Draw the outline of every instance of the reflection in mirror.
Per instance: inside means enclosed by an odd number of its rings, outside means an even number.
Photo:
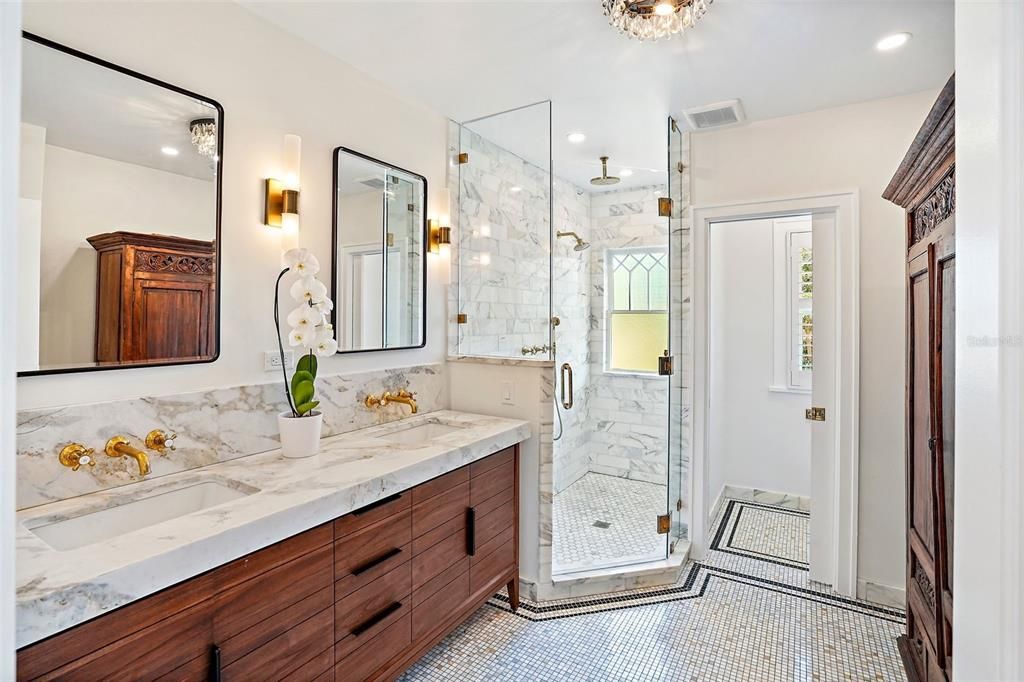
[[[344,148],[337,148],[334,160],[336,192],[334,218],[335,328],[340,352],[349,352],[421,347],[425,344],[426,234],[426,181],[423,176],[406,171]]]
[[[145,365],[210,361],[217,357],[219,178],[221,159],[222,111],[217,103],[27,34],[23,42],[23,63],[18,260],[19,302],[17,365],[20,374],[46,373]]]

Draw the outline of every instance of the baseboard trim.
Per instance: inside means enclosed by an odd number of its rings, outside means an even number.
[[[721,506],[725,499],[736,499],[810,512],[810,497],[794,494],[726,484],[720,492],[712,509],[712,519],[716,518]]]
[[[862,579],[858,579],[857,596],[860,599],[872,602],[878,604],[906,610],[906,593],[905,588],[894,587],[875,583]]]

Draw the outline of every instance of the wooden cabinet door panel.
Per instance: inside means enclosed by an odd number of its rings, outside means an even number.
[[[484,473],[471,479],[471,506],[477,506],[495,495],[513,487],[515,482],[515,460],[510,461],[488,470]]]
[[[209,283],[174,281],[151,279],[136,279],[134,285],[134,327],[130,342],[130,354],[133,360],[153,360],[201,357],[210,353],[209,342],[209,326],[212,287]]]
[[[495,468],[506,465],[515,459],[516,450],[516,446],[512,446],[469,464],[471,477],[478,477]]]
[[[457,612],[468,600],[470,596],[470,577],[468,571],[463,570],[460,574],[422,601],[414,605],[412,609],[412,640],[417,640],[428,634],[451,614]]]
[[[333,645],[332,610],[328,608],[298,625],[287,630],[272,640],[252,651],[236,661],[221,668],[220,678],[223,682],[261,680],[277,680],[283,678]]]
[[[463,483],[467,483],[470,479],[470,466],[464,466],[460,468],[430,480],[413,488],[412,493],[412,500],[413,504],[417,504],[442,493],[451,488]]]
[[[412,581],[414,589],[419,587],[462,559],[466,556],[467,538],[465,527],[462,527],[456,532],[414,557],[412,561]]]
[[[466,509],[469,507],[470,487],[469,481],[457,485],[442,493],[423,502],[416,504],[413,508],[413,536],[418,537],[430,530],[452,519],[464,517]]]

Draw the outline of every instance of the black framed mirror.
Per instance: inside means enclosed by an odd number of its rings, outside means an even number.
[[[424,347],[426,340],[426,306],[428,229],[426,211],[427,182],[425,177],[344,147],[337,147],[333,153],[334,198],[333,203],[333,237],[334,309],[332,319],[340,353],[350,353]]]
[[[221,182],[223,162],[224,110],[216,101],[29,33],[23,33],[22,71],[21,172],[19,211],[19,325],[16,362],[19,376],[210,362],[218,359],[220,343]]]

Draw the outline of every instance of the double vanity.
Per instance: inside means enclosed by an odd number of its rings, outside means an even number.
[[[526,422],[448,411],[438,411],[326,438],[317,457],[290,461],[271,451],[20,511],[17,542],[19,679],[332,679],[343,680],[392,679],[504,586],[514,607],[518,600],[518,444],[530,435]]]

